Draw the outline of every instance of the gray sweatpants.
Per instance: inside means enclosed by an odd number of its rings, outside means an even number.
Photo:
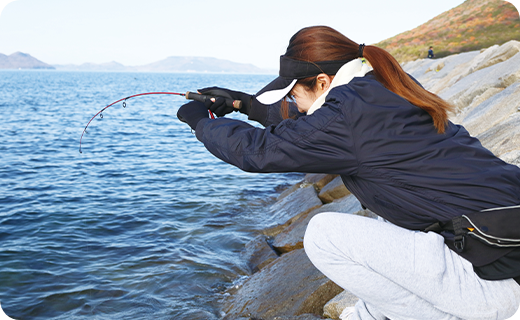
[[[304,240],[304,249],[312,262],[325,276],[361,299],[355,306],[355,319],[397,320],[406,319],[420,320],[489,319],[507,319],[515,313],[520,303],[520,286],[512,279],[496,281],[489,281],[481,279],[473,272],[472,264],[449,249],[440,235],[432,232],[427,233],[412,231],[378,220],[349,214],[328,212],[316,215],[309,223]]]

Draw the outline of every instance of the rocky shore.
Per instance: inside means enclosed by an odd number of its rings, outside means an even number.
[[[376,218],[373,213],[363,210],[359,202],[344,186],[337,175],[309,174],[301,182],[284,191],[270,209],[273,214],[285,218],[284,222],[264,231],[243,248],[242,257],[249,267],[250,275],[221,296],[223,319],[305,320],[326,318],[339,319],[339,315],[346,306],[353,306],[358,299],[329,280],[314,267],[308,259],[303,248],[303,237],[308,222],[317,213],[330,211],[361,215]],[[456,111],[451,117],[452,122],[463,125],[489,149],[503,160],[520,166],[520,41],[511,41],[499,46],[494,46],[483,50],[454,55],[440,59],[423,59],[407,63],[402,67],[423,84],[426,89],[438,94],[456,107]]]

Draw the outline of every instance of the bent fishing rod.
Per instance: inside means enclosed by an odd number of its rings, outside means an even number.
[[[122,101],[123,101],[122,107],[126,109],[126,100],[136,97],[148,95],[173,95],[184,96],[186,99],[198,101],[203,103],[209,99],[213,101],[218,97],[207,95],[205,95],[188,91],[189,92],[184,93],[168,92],[151,92],[143,93],[132,95],[122,99],[120,99],[108,105],[102,109],[92,117],[85,127],[83,131],[80,139],[80,143],[79,152],[82,153],[81,144],[82,146],[82,139],[85,133],[88,133],[87,128],[90,124],[94,118],[95,118],[99,115],[102,120],[103,116],[103,112],[108,108]],[[226,106],[233,107],[236,109],[240,109],[243,103],[239,100],[233,100],[225,97]],[[212,112],[208,110],[209,114],[213,120],[214,116]]]

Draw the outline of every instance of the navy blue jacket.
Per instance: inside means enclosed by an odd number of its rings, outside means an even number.
[[[295,172],[340,174],[345,185],[364,206],[393,223],[407,229],[421,230],[438,221],[445,222],[459,215],[490,208],[516,205],[520,204],[520,168],[506,163],[495,156],[461,126],[449,123],[444,134],[437,133],[430,115],[387,89],[370,74],[362,78],[354,78],[349,84],[333,88],[328,95],[325,104],[311,115],[282,121],[262,129],[237,120],[222,118],[213,120],[205,119],[199,122],[196,129],[196,136],[213,155],[248,172]]]

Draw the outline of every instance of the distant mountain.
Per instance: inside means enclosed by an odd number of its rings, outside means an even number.
[[[511,3],[500,0],[467,0],[462,4],[450,10],[445,12],[416,28],[375,44],[391,53],[401,63],[427,57],[428,46],[433,46],[435,57],[442,57],[457,53],[478,50],[489,47],[496,44],[500,45],[511,40],[520,40],[520,23],[519,12]]]
[[[20,52],[16,52],[8,56],[0,53],[0,69],[55,69],[54,67],[39,60],[35,58],[28,54]]]
[[[261,69],[251,64],[238,63],[225,60],[208,57],[194,57],[172,56],[160,61],[140,66],[125,66],[116,62],[112,62],[100,64],[87,63],[80,65],[55,65],[56,69],[60,70],[79,71],[122,71],[145,72],[182,72],[205,73],[231,73],[254,74],[276,74],[276,70]]]
[[[65,65],[49,65],[25,53],[17,52],[8,56],[0,53],[0,69],[53,69],[71,71],[119,71],[142,72],[182,72],[205,73],[228,73],[251,74],[276,74],[277,70],[271,70],[259,68],[251,64],[238,63],[226,60],[207,57],[187,57],[173,56],[157,62],[139,66],[126,66],[120,63],[114,61],[106,63],[97,64],[93,63],[84,63],[80,65],[69,64]]]
[[[68,65],[53,65],[57,70],[78,71],[131,71],[130,68],[123,65],[117,62],[114,61],[106,63],[99,64],[89,63],[84,63],[80,65],[66,64]]]
[[[277,71],[261,69],[251,64],[238,63],[225,60],[208,57],[192,57],[172,56],[160,61],[142,66],[135,67],[135,70],[140,71],[165,72],[195,72],[199,73],[203,72],[214,73],[272,73]]]

